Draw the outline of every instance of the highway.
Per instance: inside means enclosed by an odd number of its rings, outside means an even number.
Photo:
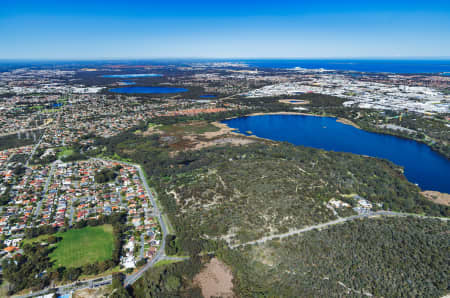
[[[135,166],[138,170],[141,180],[153,206],[155,216],[158,218],[162,231],[162,236],[161,245],[159,249],[151,261],[146,264],[146,265],[136,272],[130,275],[125,278],[124,285],[126,287],[133,284],[137,280],[150,268],[156,263],[160,260],[164,259],[165,255],[165,236],[168,235],[168,232],[166,224],[163,219],[160,211],[156,202],[148,185],[143,171],[140,165],[127,164],[130,165]]]

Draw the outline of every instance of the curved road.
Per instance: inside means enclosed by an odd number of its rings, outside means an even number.
[[[130,163],[121,161],[103,159],[95,158],[91,158],[95,160],[100,160],[117,162],[125,164],[131,166],[135,167],[138,171],[143,185],[148,195],[153,206],[154,212],[154,216],[157,217],[161,227],[162,232],[162,236],[161,245],[157,252],[150,262],[149,261],[146,265],[136,272],[129,275],[125,278],[124,285],[125,287],[132,284],[138,279],[150,268],[157,262],[166,258],[165,253],[165,236],[168,235],[168,231],[167,226],[162,216],[155,199],[152,194],[147,182],[143,171],[140,165]]]

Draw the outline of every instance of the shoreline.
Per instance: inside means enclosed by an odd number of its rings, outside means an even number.
[[[336,121],[343,124],[352,126],[358,129],[364,130],[361,127],[352,121],[345,118],[338,117]]]
[[[435,150],[430,146],[423,142],[417,141],[417,140],[383,132],[377,132],[362,128],[355,123],[345,118],[338,117],[334,116],[320,115],[298,112],[270,112],[266,113],[262,112],[258,112],[242,116],[230,117],[222,121],[245,117],[253,116],[276,115],[298,115],[320,117],[324,117],[335,118],[337,122],[355,127],[356,128],[367,132],[380,134],[389,135],[396,137],[421,143],[429,147],[433,151],[442,156],[446,159],[446,156]],[[443,192],[425,190],[421,189],[420,194],[424,197],[436,204],[435,200],[442,201],[443,198],[449,200],[450,194]],[[280,142],[275,140],[259,137],[253,134],[247,135],[242,132],[237,132],[226,124],[221,122],[218,122],[223,125],[231,129],[231,134],[236,134],[251,138],[258,139],[262,141],[267,141],[275,143]],[[439,203],[442,205],[449,204],[446,206],[450,206],[450,201],[445,203]],[[356,154],[366,157],[371,158],[377,158],[360,154]],[[352,154],[356,153],[346,152]],[[407,179],[411,183],[411,182]]]
[[[395,131],[391,131],[387,130],[379,131],[373,128],[363,128],[358,125],[352,121],[346,118],[342,118],[337,116],[331,115],[317,115],[308,113],[296,112],[291,112],[268,112],[267,113],[261,112],[254,113],[241,116],[230,117],[220,121],[222,121],[251,116],[277,115],[299,115],[319,117],[323,117],[336,118],[336,121],[343,124],[352,126],[358,129],[362,130],[366,132],[387,135],[396,137],[417,142],[425,145],[429,147],[433,151],[442,156],[448,160],[450,160],[444,153],[436,149],[427,143],[423,140],[420,140],[395,133]]]
[[[254,116],[276,115],[300,115],[305,116],[322,117],[335,118],[337,122],[355,127],[355,128],[363,130],[362,128],[352,121],[348,119],[340,117],[338,117],[330,115],[319,115],[301,112],[295,112],[287,111],[285,112],[267,112],[269,113],[261,112],[253,113],[246,115],[226,118],[225,120],[229,120],[238,118]]]

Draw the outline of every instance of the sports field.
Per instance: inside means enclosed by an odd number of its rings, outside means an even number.
[[[113,230],[111,225],[102,225],[104,226],[88,227],[80,229],[75,229],[62,233],[55,234],[64,238],[58,243],[56,248],[50,255],[51,260],[55,262],[54,267],[66,266],[66,268],[73,267],[79,267],[85,264],[111,259],[114,246]]]

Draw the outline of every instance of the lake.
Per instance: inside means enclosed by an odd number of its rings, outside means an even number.
[[[102,77],[107,78],[135,78],[152,77],[161,77],[164,75],[158,74],[119,74],[117,75],[102,75]]]
[[[419,185],[424,190],[434,190],[450,194],[450,161],[443,156],[430,149],[427,145],[414,141],[388,135],[373,133],[358,129],[352,126],[337,122],[335,118],[298,115],[263,115],[238,118],[222,121],[229,126],[236,129],[243,134],[248,135],[247,131],[251,131],[253,135],[277,141],[286,141],[294,144],[334,151],[346,152],[388,159],[394,163],[404,167],[404,173],[408,180]]]
[[[117,93],[134,94],[164,94],[177,93],[186,92],[189,90],[184,88],[170,87],[121,87],[119,88],[113,88],[108,90],[111,92]]]

